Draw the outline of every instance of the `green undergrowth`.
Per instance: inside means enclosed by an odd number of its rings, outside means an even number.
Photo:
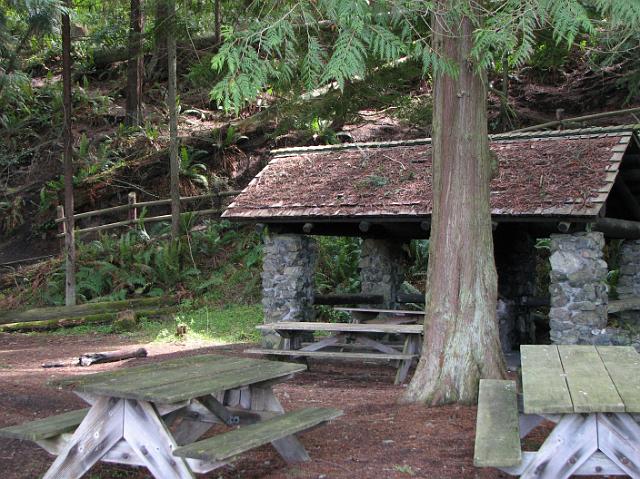
[[[182,343],[199,342],[204,342],[216,344],[226,344],[259,341],[260,333],[255,327],[263,321],[261,305],[235,305],[221,306],[210,305],[196,306],[190,301],[183,304],[178,312],[165,315],[161,317],[148,318],[142,317],[139,321],[139,326],[135,331],[124,333],[118,333],[121,337],[134,339],[146,342],[178,342]],[[70,328],[59,329],[49,333],[56,336],[96,334],[115,334],[112,324],[101,324],[99,325],[82,325]],[[186,334],[177,335],[177,331],[180,326],[186,326]]]

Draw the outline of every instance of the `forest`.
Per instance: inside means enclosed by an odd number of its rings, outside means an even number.
[[[346,460],[333,442],[324,462],[313,462],[311,469],[291,469],[263,452],[238,466],[227,466],[209,477],[372,477],[381,467],[386,477],[436,477],[427,472],[435,460],[441,477],[503,477],[485,469],[476,476],[470,460],[439,448],[421,404],[439,405],[432,422],[464,449],[473,449],[473,425],[480,378],[505,378],[513,371],[501,355],[495,311],[499,300],[489,197],[497,160],[489,148],[489,138],[532,131],[553,132],[594,127],[626,126],[637,133],[640,123],[640,2],[636,0],[494,0],[483,2],[448,0],[286,0],[0,0],[0,342],[14,355],[0,356],[0,381],[8,392],[0,397],[11,412],[0,426],[14,424],[28,415],[46,416],[47,406],[27,397],[26,389],[44,390],[45,368],[19,385],[18,377],[34,366],[17,351],[34,349],[34,361],[69,368],[69,358],[89,352],[144,345],[152,356],[210,348],[241,354],[244,343],[260,343],[264,311],[266,245],[278,228],[223,218],[222,214],[282,149],[431,140],[433,155],[432,179],[434,203],[426,234],[401,244],[406,270],[401,293],[425,298],[408,307],[425,308],[424,355],[410,384],[392,389],[384,365],[363,372],[355,363],[319,365],[299,384],[283,386],[286,405],[314,397],[324,406],[331,405],[331,393],[320,386],[328,381],[345,394],[346,409],[356,409],[366,389],[379,424],[365,444]],[[362,269],[365,240],[384,228],[364,222],[357,234],[314,235],[312,222],[303,224],[318,242],[312,284],[318,297],[364,295]],[[549,291],[549,239],[536,237],[536,297]],[[313,305],[315,321],[342,323],[352,318],[328,298]],[[36,477],[45,472],[48,458],[42,450],[32,466],[25,457],[12,466],[9,478]],[[617,291],[619,243],[606,242],[607,291]],[[144,477],[137,469],[102,464],[91,477]],[[390,181],[377,170],[355,185],[355,191],[383,189]],[[438,450],[431,461],[411,446],[393,447],[408,438]],[[359,421],[356,429],[339,426],[346,439],[368,427]],[[54,359],[45,352],[53,342],[60,348]],[[548,317],[548,301],[532,314]],[[122,318],[122,310],[133,310],[133,322]],[[13,442],[8,450],[24,454]]]

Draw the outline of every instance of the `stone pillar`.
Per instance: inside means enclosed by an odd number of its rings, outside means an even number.
[[[404,281],[406,262],[406,257],[402,247],[403,243],[398,241],[375,239],[365,239],[362,243],[359,263],[361,283],[361,293],[366,294],[381,294],[384,298],[384,303],[376,307],[393,309],[396,304],[396,297],[401,288]]]
[[[263,294],[262,300],[265,323],[280,321],[309,321],[313,319],[313,313],[314,277],[317,253],[315,239],[308,236],[289,234],[265,236],[263,254],[262,290]],[[276,333],[264,333],[263,338],[263,347],[270,348],[277,348],[281,337]]]
[[[499,323],[501,343],[504,351],[509,353],[518,343],[528,343],[535,338],[535,324],[531,319],[527,309],[517,307],[523,297],[531,297],[535,296],[536,280],[536,259],[535,240],[524,228],[501,224],[494,235],[496,269],[498,274],[498,288],[499,298],[497,312]]]
[[[619,275],[617,288],[618,296],[620,300],[628,299],[640,297],[640,240],[625,240],[620,247],[619,258]],[[621,311],[618,316],[625,322],[630,321],[637,321],[640,317],[640,311],[635,310]]]
[[[551,306],[549,315],[551,340],[557,344],[597,344],[600,333],[606,328],[608,295],[606,280],[608,269],[603,257],[604,237],[602,233],[597,232],[565,234],[551,235],[551,262],[550,285]]]

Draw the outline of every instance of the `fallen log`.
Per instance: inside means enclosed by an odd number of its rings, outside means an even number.
[[[0,332],[40,331],[44,331],[61,328],[92,324],[100,324],[112,322],[117,319],[118,312],[109,312],[91,315],[75,317],[59,318],[37,321],[32,320],[23,322],[0,324]],[[165,308],[163,309],[141,309],[135,311],[137,316],[158,316],[175,312],[175,308]]]
[[[135,350],[124,350],[96,353],[89,353],[81,355],[78,361],[78,365],[83,366],[88,366],[95,364],[114,362],[135,358],[142,358],[147,356],[147,351],[143,348],[139,348]]]
[[[175,304],[176,299],[172,297],[154,297],[152,298],[140,298],[116,301],[93,303],[87,303],[73,306],[40,308],[21,311],[8,311],[0,314],[0,325],[19,323],[34,322],[50,320],[59,320],[86,317],[104,314],[114,314],[117,312],[129,309],[138,310],[136,309]]]

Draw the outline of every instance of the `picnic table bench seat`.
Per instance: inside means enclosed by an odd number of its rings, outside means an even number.
[[[522,460],[517,395],[515,382],[511,380],[499,380],[481,379],[479,389],[476,430],[474,457],[474,466],[479,467],[513,467],[519,465]]]
[[[344,351],[319,351],[291,350],[285,350],[261,348],[252,348],[244,350],[247,353],[254,354],[282,356],[299,357],[311,357],[333,359],[381,360],[408,360],[419,357],[417,354],[406,354],[401,352],[395,353],[372,353]]]
[[[0,437],[13,439],[26,440],[35,442],[53,438],[64,433],[73,432],[82,421],[88,412],[90,408],[85,408],[64,413],[42,419],[38,419],[13,426],[0,429]]]
[[[223,461],[268,443],[272,443],[282,453],[282,449],[287,447],[286,443],[278,442],[289,436],[308,430],[338,417],[344,413],[340,410],[329,408],[307,408],[282,414],[266,420],[234,430],[175,449],[172,454],[179,457],[212,461]],[[303,461],[309,459],[305,452],[302,456],[298,452],[295,458],[296,452],[290,450],[288,458]]]

